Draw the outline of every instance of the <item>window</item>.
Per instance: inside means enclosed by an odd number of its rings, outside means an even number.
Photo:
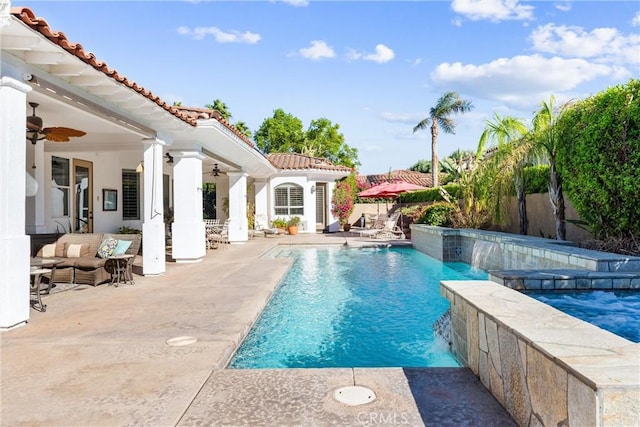
[[[123,220],[140,220],[139,188],[139,174],[134,170],[122,170],[122,214]]]
[[[303,187],[292,184],[284,184],[275,188],[275,215],[304,215],[304,206]]]
[[[69,217],[70,179],[70,163],[69,159],[53,156],[52,157],[52,189],[51,193],[52,201],[52,218]]]

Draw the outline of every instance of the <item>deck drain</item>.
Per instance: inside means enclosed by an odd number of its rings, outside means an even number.
[[[176,337],[166,340],[166,344],[170,346],[185,346],[193,344],[197,342],[197,338],[196,337],[186,336],[179,336],[181,337]]]
[[[355,406],[369,403],[375,400],[376,396],[374,391],[366,387],[360,386],[345,386],[334,391],[334,398],[338,401],[346,405]]]

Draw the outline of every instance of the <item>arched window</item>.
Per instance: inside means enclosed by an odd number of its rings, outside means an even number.
[[[275,202],[274,206],[276,215],[304,215],[304,206],[303,187],[293,184],[283,184],[275,188]]]

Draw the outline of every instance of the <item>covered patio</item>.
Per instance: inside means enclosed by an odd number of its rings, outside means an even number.
[[[0,23],[1,60],[0,93],[1,139],[0,154],[0,267],[6,279],[0,285],[0,328],[9,328],[29,320],[29,258],[32,253],[30,235],[57,233],[114,233],[123,228],[141,230],[143,238],[142,274],[159,275],[165,273],[166,210],[172,208],[172,257],[179,262],[198,262],[205,254],[202,190],[203,182],[214,179],[209,172],[217,167],[220,172],[216,179],[218,206],[227,197],[229,209],[219,217],[230,217],[229,240],[236,243],[248,241],[247,188],[254,180],[266,181],[277,169],[253,146],[252,142],[214,112],[202,113],[176,108],[86,51],[82,45],[70,41],[27,8],[14,8]],[[63,142],[49,140],[49,129],[65,127],[86,133]],[[41,117],[42,129],[26,128],[26,116]]]

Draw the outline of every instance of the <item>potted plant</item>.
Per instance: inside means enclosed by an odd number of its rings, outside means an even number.
[[[301,218],[297,216],[292,216],[287,223],[287,230],[289,235],[297,235],[298,233],[298,226],[301,220]]]
[[[287,226],[287,222],[286,220],[282,218],[277,217],[272,220],[272,226],[279,229],[283,231],[283,234],[286,230]]]

